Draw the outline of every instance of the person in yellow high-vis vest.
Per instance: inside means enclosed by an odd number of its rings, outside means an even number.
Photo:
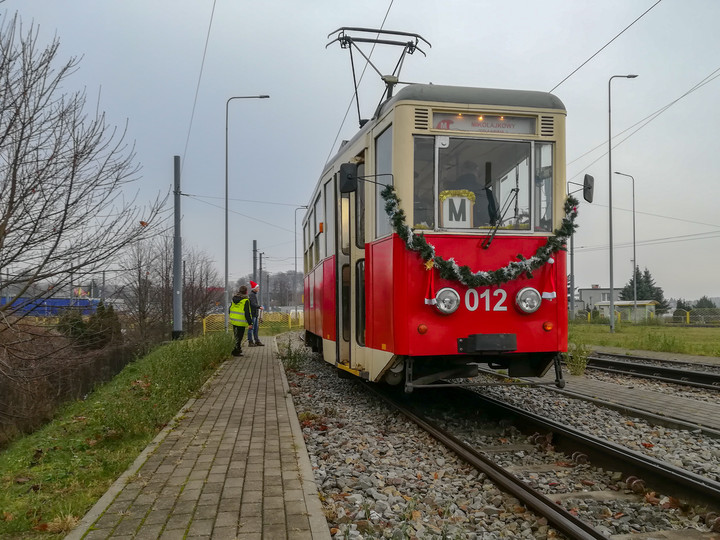
[[[237,292],[232,298],[232,303],[229,308],[229,321],[232,325],[235,339],[235,346],[232,352],[232,356],[243,356],[242,351],[242,343],[245,331],[252,320],[251,315],[250,306],[247,294],[247,286],[242,285]]]

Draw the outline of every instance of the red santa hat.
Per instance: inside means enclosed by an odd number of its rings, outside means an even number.
[[[255,289],[259,287],[258,283],[254,282],[255,281],[250,281],[251,289]]]

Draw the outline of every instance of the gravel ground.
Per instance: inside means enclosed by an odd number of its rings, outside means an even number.
[[[667,428],[654,425],[643,419],[627,417],[611,409],[599,407],[592,403],[577,399],[567,398],[547,389],[510,387],[503,388],[489,387],[481,391],[529,411],[558,420],[596,436],[602,437],[631,449],[707,477],[720,482],[720,439],[697,432]],[[633,384],[637,384],[637,379],[633,379]]]
[[[531,539],[563,538],[545,520],[528,511],[515,499],[501,492],[483,475],[471,468],[419,429],[361,390],[353,381],[340,379],[333,367],[317,359],[311,360],[308,350],[302,347],[301,333],[292,332],[277,337],[281,356],[287,356],[287,343],[296,351],[286,363],[288,379],[327,519],[334,539],[397,538],[451,538],[491,540],[508,538]],[[502,389],[502,396],[539,414],[551,414],[611,440],[671,461],[711,477],[720,477],[720,445],[701,436],[647,425],[642,421],[625,418],[617,413],[553,395],[545,389],[524,389]],[[668,498],[645,501],[632,498],[625,501],[618,500],[595,502],[577,499],[564,501],[564,506],[592,519],[606,535],[667,529],[704,528],[700,517],[683,514]],[[551,494],[564,485],[579,491],[622,489],[621,478],[615,473],[584,466],[573,466],[564,471],[523,473],[525,480]],[[500,455],[505,466],[526,467],[530,455],[522,450]],[[497,440],[527,443],[526,438],[511,427],[497,434]],[[546,458],[531,458],[555,463],[563,458],[548,454]],[[472,427],[465,425],[467,439],[472,439]]]

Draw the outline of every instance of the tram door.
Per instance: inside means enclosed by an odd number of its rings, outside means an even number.
[[[336,330],[338,338],[336,342],[338,364],[354,370],[359,370],[358,348],[364,346],[365,335],[364,250],[365,235],[364,230],[366,182],[359,181],[357,191],[350,193],[337,193],[338,198],[337,227],[338,234],[336,278],[337,302]],[[359,164],[358,169],[358,176],[364,176],[364,164]]]

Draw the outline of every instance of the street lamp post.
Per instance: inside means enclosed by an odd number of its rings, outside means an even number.
[[[250,96],[236,96],[230,97],[226,102],[225,113],[225,235],[224,258],[224,277],[225,279],[224,292],[225,331],[228,332],[229,328],[229,315],[228,311],[229,299],[229,273],[228,250],[228,200],[229,202],[228,194],[229,190],[228,175],[228,127],[229,105],[232,100],[239,99],[262,99],[269,98],[269,95],[254,95]]]
[[[609,171],[608,177],[609,183],[609,270],[610,306],[610,332],[614,334],[615,326],[615,320],[613,291],[614,287],[613,280],[613,228],[612,215],[613,211],[612,192],[612,149],[611,110],[611,83],[614,78],[626,78],[630,79],[638,77],[634,73],[627,75],[614,75],[609,78],[608,83],[608,143],[609,147],[608,151]]]
[[[293,296],[297,295],[296,294],[296,290],[297,266],[297,211],[303,209],[307,209],[309,206],[300,206],[295,209],[294,226],[294,236],[295,242],[294,253],[294,257],[295,271],[293,279]],[[299,311],[296,305],[296,316],[299,322]]]
[[[636,222],[635,203],[635,199],[634,176],[620,172],[615,172],[615,174],[631,178],[632,182],[632,206],[633,228],[633,282],[634,288],[633,292],[634,308],[634,317],[636,323],[637,321],[637,279],[636,270],[637,266],[636,251]]]

